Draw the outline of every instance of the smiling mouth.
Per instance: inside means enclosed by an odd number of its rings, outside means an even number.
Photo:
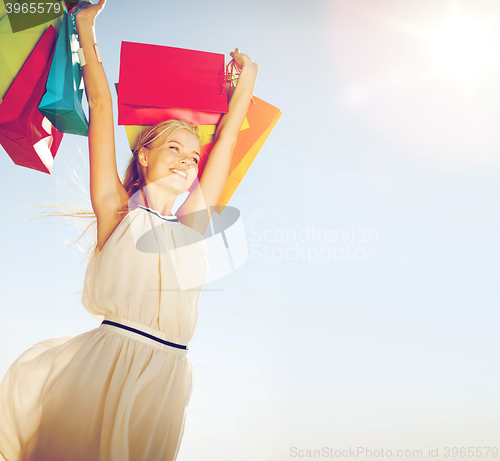
[[[178,174],[185,179],[187,179],[187,175],[184,171],[174,168],[170,168],[170,172],[171,171],[176,174]]]

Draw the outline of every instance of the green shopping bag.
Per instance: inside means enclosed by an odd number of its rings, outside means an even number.
[[[0,21],[6,14],[6,9],[5,5],[3,1],[0,1]]]
[[[57,31],[60,29],[61,19],[60,17],[51,21],[24,31],[13,33],[8,17],[5,13],[5,8],[0,8],[0,102],[5,95],[24,64],[39,41],[49,26],[53,25]],[[0,4],[4,6],[3,0],[0,0]]]
[[[84,136],[88,136],[88,121],[82,107],[83,87],[83,81],[77,53],[79,46],[75,30],[69,13],[65,11],[47,82],[46,91],[38,107],[41,111],[60,132]]]

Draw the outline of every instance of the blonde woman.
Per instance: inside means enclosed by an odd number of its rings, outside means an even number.
[[[97,328],[83,334],[44,340],[26,351],[11,365],[0,386],[0,460],[87,461],[91,460],[124,461],[132,460],[165,461],[176,459],[184,431],[186,409],[193,389],[192,365],[187,355],[188,345],[196,327],[199,295],[208,271],[209,255],[202,237],[227,179],[233,149],[252,96],[259,67],[237,49],[230,54],[241,69],[241,75],[229,105],[229,112],[223,116],[216,132],[214,145],[200,180],[174,216],[171,211],[176,198],[187,191],[197,179],[200,145],[195,126],[180,120],[166,121],[154,127],[142,137],[130,160],[123,184],[117,172],[111,95],[107,79],[95,48],[94,20],[106,2],[100,0],[97,4],[85,6],[76,16],[76,25],[86,62],[83,71],[90,112],[89,140],[91,201],[97,224],[97,243],[86,270],[82,304],[93,315],[104,322]]]

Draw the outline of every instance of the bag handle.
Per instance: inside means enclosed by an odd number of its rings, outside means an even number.
[[[241,68],[240,70],[233,58],[227,65],[226,68],[226,82],[230,84],[230,89],[232,85],[233,86],[235,87],[238,81],[239,77],[241,73]],[[252,94],[251,102],[255,105],[254,97]]]
[[[232,85],[230,86],[236,86],[241,71],[237,66],[233,58],[227,65],[226,68],[226,81]]]
[[[90,1],[82,1],[84,2],[79,2],[79,4],[75,7],[74,11],[70,14],[71,19],[73,23],[73,26],[76,27],[76,15],[85,7],[90,4],[90,5],[94,4]]]

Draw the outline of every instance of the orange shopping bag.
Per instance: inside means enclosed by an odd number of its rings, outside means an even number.
[[[277,108],[259,98],[253,96],[253,102],[250,103],[246,116],[249,127],[240,131],[238,137],[236,145],[234,149],[227,180],[217,206],[221,207],[225,207],[244,177],[281,115],[281,111]],[[198,180],[200,179],[207,160],[214,143],[212,142],[208,144],[202,145],[200,162],[198,168]],[[189,189],[190,193],[199,181],[195,181]]]

